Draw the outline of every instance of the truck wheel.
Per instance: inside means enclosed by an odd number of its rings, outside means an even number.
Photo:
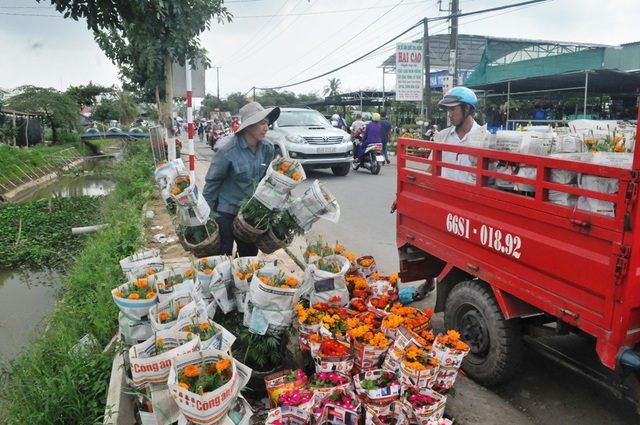
[[[506,320],[489,285],[483,282],[473,281],[465,281],[455,286],[447,296],[445,307],[445,325],[447,329],[456,329],[461,335],[461,340],[470,346],[470,351],[462,364],[462,369],[473,379],[481,385],[492,385],[507,380],[516,372],[520,364],[522,356],[522,333],[519,319]]]
[[[346,176],[349,172],[351,167],[350,164],[342,164],[331,167],[331,169],[334,175],[339,176]]]

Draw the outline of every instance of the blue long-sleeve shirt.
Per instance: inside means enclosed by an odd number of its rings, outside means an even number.
[[[239,212],[239,203],[244,199],[249,197],[254,193],[256,185],[264,176],[268,167],[274,156],[274,146],[269,140],[263,140],[258,143],[258,149],[254,154],[241,134],[236,134],[221,139],[217,142],[209,169],[205,178],[205,184],[203,192],[203,196],[213,211],[229,213],[235,215]]]

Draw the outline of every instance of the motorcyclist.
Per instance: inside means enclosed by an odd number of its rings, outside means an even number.
[[[382,143],[382,128],[380,124],[380,113],[374,113],[371,118],[373,120],[367,124],[364,131],[362,142],[358,148],[358,155],[357,162],[360,163],[356,169],[362,164],[364,155],[367,145],[374,143]]]

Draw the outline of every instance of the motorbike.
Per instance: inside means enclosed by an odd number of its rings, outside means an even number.
[[[226,135],[225,131],[223,130],[217,129],[212,131],[209,135],[208,141],[207,142],[210,146],[213,149],[215,145],[218,140]]]
[[[380,172],[381,168],[384,163],[385,159],[382,153],[382,143],[371,143],[366,146],[362,162],[352,162],[352,169],[357,170],[360,168],[364,168],[368,170],[373,174],[376,175]],[[356,151],[357,153],[357,146]]]

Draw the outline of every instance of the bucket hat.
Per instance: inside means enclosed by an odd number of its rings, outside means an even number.
[[[237,133],[251,125],[255,124],[266,118],[269,120],[269,124],[271,124],[280,116],[280,108],[276,107],[265,109],[257,102],[251,102],[241,108],[239,112],[239,116],[241,123],[236,132]]]

